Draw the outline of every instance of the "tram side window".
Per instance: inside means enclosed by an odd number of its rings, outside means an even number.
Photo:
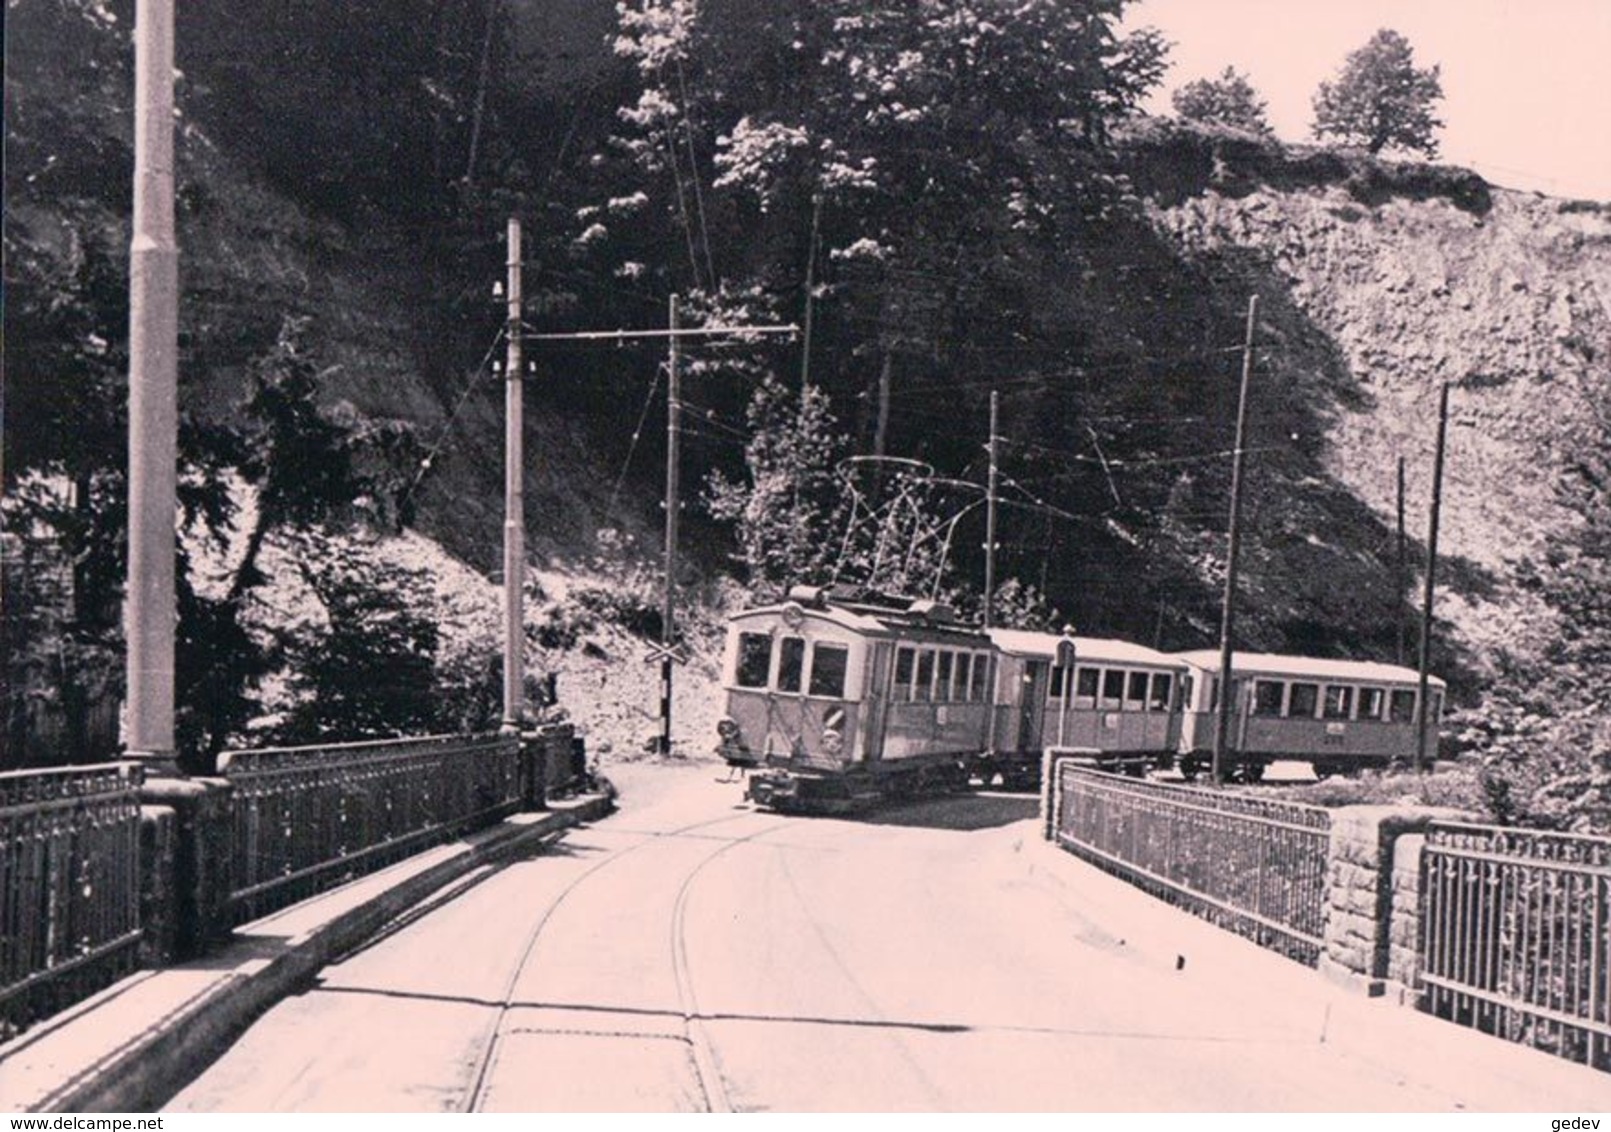
[[[1290,695],[1290,702],[1287,714],[1292,718],[1314,718],[1319,696],[1319,684],[1294,682],[1291,686]]]
[[[1328,685],[1325,690],[1323,717],[1329,719],[1347,719],[1351,717],[1355,690],[1350,686]]]
[[[898,701],[908,701],[912,699],[912,680],[914,664],[914,650],[910,648],[898,648],[896,655],[894,678],[893,698]]]
[[[970,667],[973,659],[972,654],[961,652],[957,654],[954,678],[954,694],[953,698],[959,701],[966,701],[970,699]]]
[[[918,653],[913,699],[920,701],[927,701],[931,699],[935,656],[933,651],[925,649]]]
[[[1101,701],[1099,706],[1104,709],[1116,709],[1120,707],[1123,693],[1125,673],[1121,670],[1104,670],[1103,675]]]
[[[1428,692],[1428,720],[1435,722],[1440,720],[1443,704],[1443,694],[1435,689]]]
[[[1151,692],[1148,703],[1149,710],[1156,711],[1166,711],[1170,709],[1173,686],[1173,678],[1171,674],[1165,673],[1154,673],[1151,677]]]
[[[988,657],[984,655],[976,655],[972,675],[972,698],[976,701],[983,701],[988,698],[987,683],[990,668]]]
[[[1066,669],[1055,664],[1052,668],[1047,690],[1047,697],[1049,701],[1058,702],[1062,700],[1064,692],[1064,684],[1066,676]]]
[[[1080,666],[1076,668],[1073,707],[1092,710],[1096,705],[1099,680],[1099,669]]]
[[[1192,674],[1188,673],[1181,677],[1181,704],[1191,711],[1195,689],[1195,682]]]
[[[1148,674],[1143,672],[1132,672],[1128,674],[1124,706],[1128,710],[1142,710],[1145,705],[1148,682]]]
[[[803,638],[789,637],[781,640],[777,680],[776,686],[779,691],[788,692],[797,692],[801,691],[804,672],[805,642]]]
[[[937,675],[935,689],[935,700],[940,701],[946,701],[950,699],[954,657],[953,652],[941,650],[937,655]]]
[[[808,688],[810,695],[837,698],[844,698],[848,661],[848,647],[819,643],[813,648],[810,678]]]
[[[763,688],[767,685],[771,658],[772,636],[764,633],[741,633],[739,639],[735,678],[735,684],[742,688]]]
[[[1409,723],[1414,721],[1415,713],[1415,700],[1416,694],[1413,690],[1405,689],[1396,689],[1391,692],[1389,720],[1396,723]]]
[[[1381,719],[1384,698],[1384,690],[1380,688],[1362,688],[1360,692],[1360,702],[1358,714],[1359,719]]]
[[[1283,681],[1256,680],[1254,686],[1254,694],[1253,715],[1258,716],[1280,716],[1285,692],[1285,685]]]

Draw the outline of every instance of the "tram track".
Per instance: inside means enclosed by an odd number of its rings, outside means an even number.
[[[524,938],[516,961],[498,994],[496,1012],[479,1042],[471,1078],[454,1111],[483,1112],[493,1084],[502,1045],[513,1031],[507,1022],[516,1005],[516,992],[558,911],[593,879],[612,866],[669,839],[687,838],[714,827],[760,816],[747,811],[687,825],[667,831],[642,834],[642,841],[617,851],[583,871],[558,892]],[[678,1009],[684,1033],[676,1038],[688,1045],[699,1091],[709,1112],[729,1112],[733,1109],[700,1014],[688,962],[686,934],[686,909],[696,881],[708,866],[732,849],[788,827],[788,819],[775,819],[750,834],[734,839],[722,839],[715,849],[700,859],[680,882],[673,904],[669,942]],[[595,1036],[641,1036],[601,1028],[587,1031]]]

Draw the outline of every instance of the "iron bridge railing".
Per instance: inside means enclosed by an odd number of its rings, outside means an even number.
[[[231,805],[234,923],[241,923],[396,861],[431,844],[500,819],[519,809],[521,798],[519,738],[511,734],[388,740],[315,748],[288,748],[230,752],[220,757],[220,772],[234,787]]]
[[[86,997],[135,969],[141,935],[139,899],[140,768],[132,763],[0,773],[0,1041],[34,1021]]]
[[[1422,980],[1430,1013],[1605,1070],[1611,1070],[1611,839],[1469,824],[1437,823],[1429,828],[1424,852],[1421,929]]]
[[[1330,814],[1323,808],[1142,781],[1059,763],[1054,829],[1057,842],[1074,854],[1160,898],[1271,949],[1312,966],[1319,960],[1325,927]]]

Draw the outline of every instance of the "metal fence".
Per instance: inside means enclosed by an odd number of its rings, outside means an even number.
[[[1442,1017],[1608,1071],[1611,1065],[1611,839],[1463,824],[1439,823],[1430,827],[1424,852],[1420,939],[1427,1010]]]
[[[141,932],[139,902],[140,767],[120,762],[98,766],[0,773],[0,1039],[102,988],[137,967]]]
[[[1052,816],[1056,840],[1070,852],[1167,901],[1296,960],[1315,965],[1323,945],[1330,816],[1324,808],[1228,795],[1208,790],[1145,782],[1062,763],[1057,766],[1057,806]]]
[[[521,798],[519,739],[511,734],[380,741],[316,748],[286,748],[224,753],[219,770],[235,787],[231,805],[234,923],[244,922],[407,856],[433,843],[497,820],[519,809]]]

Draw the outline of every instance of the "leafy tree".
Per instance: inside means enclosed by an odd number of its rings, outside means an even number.
[[[303,535],[296,567],[318,603],[318,613],[292,633],[286,647],[291,689],[301,697],[276,737],[297,743],[345,741],[428,733],[437,719],[434,704],[435,662],[440,640],[434,622],[421,611],[429,608],[429,593],[424,572],[380,562],[357,545],[316,531]]]
[[[1539,651],[1503,657],[1504,670],[1481,708],[1468,719],[1464,740],[1482,759],[1491,804],[1500,818],[1604,834],[1611,833],[1611,693],[1604,676],[1611,667],[1611,413],[1602,382],[1593,422],[1584,435],[1561,438],[1570,455],[1561,489],[1562,500],[1581,520],[1574,534],[1551,546],[1541,562],[1521,570],[1521,583],[1541,596],[1556,617],[1556,625]]]
[[[1364,146],[1373,156],[1385,149],[1399,149],[1437,157],[1438,144],[1434,134],[1445,124],[1434,115],[1435,104],[1443,98],[1439,66],[1419,70],[1414,64],[1412,48],[1407,39],[1395,30],[1381,29],[1366,45],[1350,54],[1334,82],[1322,82],[1313,99],[1315,118],[1312,129],[1317,138],[1335,138],[1346,144]]]
[[[712,474],[707,486],[707,505],[714,518],[735,523],[740,558],[753,588],[762,593],[781,591],[791,584],[821,584],[830,580],[844,508],[844,494],[836,469],[846,450],[822,391],[811,385],[798,395],[775,379],[767,379],[756,392],[748,412],[751,437],[746,448],[747,482],[734,481],[719,471]]]
[[[1228,66],[1218,77],[1193,80],[1177,89],[1172,96],[1173,109],[1181,118],[1195,122],[1223,125],[1267,136],[1272,132],[1266,117],[1266,103],[1257,93],[1246,76]]]

